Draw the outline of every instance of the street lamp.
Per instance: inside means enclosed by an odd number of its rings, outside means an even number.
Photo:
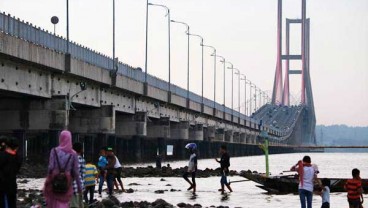
[[[70,43],[69,36],[69,0],[66,0],[66,7],[67,15],[66,13],[67,19],[67,23],[66,21],[67,25],[67,29],[66,27],[67,31],[67,54],[69,54],[69,41]]]
[[[246,96],[247,95],[246,90],[247,81],[246,80],[246,75],[242,74],[240,74],[244,77],[240,79],[243,80],[244,80],[244,87],[245,85],[244,91],[245,95],[244,93],[245,99],[244,97],[245,102],[245,106],[244,115],[247,115],[246,111],[247,107]]]
[[[216,52],[216,48],[212,46],[208,45],[202,45],[205,47],[212,48],[213,50],[213,54],[210,55],[214,57],[214,96],[213,94],[214,98],[213,100],[214,102],[214,110],[216,107],[216,57],[217,59]]]
[[[225,102],[226,99],[225,94],[226,90],[225,89],[225,79],[226,81],[225,77],[226,63],[226,62],[225,58],[221,56],[217,55],[214,56],[217,57],[218,57],[222,59],[223,60],[219,61],[223,63],[223,100],[224,112],[225,114],[225,105],[226,107]]]
[[[171,93],[171,30],[170,28],[171,24],[170,14],[170,10],[167,6],[159,4],[148,3],[148,6],[155,6],[165,8],[167,12],[165,16],[169,17],[168,18],[168,75],[169,89],[169,93]]]
[[[254,95],[255,99],[254,101],[255,103],[254,112],[256,112],[257,108],[257,87],[258,86],[254,85],[255,89]]]
[[[238,112],[240,113],[240,70],[236,68],[233,69],[237,71],[234,73],[238,75],[238,104],[239,108]]]
[[[203,100],[204,96],[203,98],[204,94],[203,95],[204,90],[204,86],[203,82],[204,84],[203,78],[204,80],[204,71],[203,54],[204,50],[203,52],[204,47],[203,42],[203,37],[199,35],[195,34],[190,34],[189,32],[189,35],[197,37],[201,39],[201,41],[200,46],[202,47],[201,60],[202,58],[201,65],[201,69],[202,73],[201,82],[202,83],[201,86],[202,86],[201,93],[201,97],[202,109],[203,107],[203,102],[204,104]]]
[[[189,66],[190,56],[190,29],[189,25],[183,22],[172,20],[171,21],[171,22],[181,24],[185,26],[186,26],[187,30],[186,29],[187,39],[187,99],[189,99],[189,86],[190,82],[189,82],[190,80],[189,75],[190,75],[189,73],[190,69],[189,71],[190,64]]]
[[[234,73],[234,68],[232,63],[230,62],[225,62],[231,65],[232,66],[227,68],[232,70],[231,75],[232,73],[232,84],[231,88],[232,94],[231,103],[232,113],[232,117],[234,116],[233,101],[234,93],[233,84],[234,78],[233,80],[234,75],[233,77]],[[233,117],[232,120],[233,122]]]

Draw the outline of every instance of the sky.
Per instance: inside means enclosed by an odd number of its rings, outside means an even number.
[[[368,0],[307,0],[307,17],[311,19],[311,61],[310,71],[316,112],[317,124],[346,124],[352,126],[368,126]],[[171,12],[171,19],[189,24],[191,33],[201,35],[204,39],[204,44],[214,46],[217,50],[218,55],[224,56],[236,68],[257,86],[271,96],[276,63],[276,44],[277,0],[150,0],[151,3],[163,4],[169,7]],[[112,57],[112,0],[70,0],[70,39]],[[144,69],[145,57],[145,34],[146,0],[116,0],[116,56],[122,61],[130,65]],[[65,37],[66,29],[66,0],[0,0],[0,10],[53,32],[53,26],[50,21],[51,16],[58,16],[60,20],[56,27],[56,33]],[[168,80],[168,25],[166,11],[159,7],[149,7],[148,72],[157,77]],[[187,57],[187,38],[184,25],[171,24],[171,79],[173,83],[186,89]],[[190,90],[201,95],[201,50],[199,38],[191,37],[190,44]],[[213,82],[214,60],[211,56],[213,50],[204,48],[204,96],[213,100]],[[301,0],[283,0],[283,18],[301,18]],[[223,103],[223,65],[218,61],[216,65],[217,69],[216,88],[216,102]],[[301,76],[293,75],[290,80],[292,99],[293,104],[300,103]],[[296,54],[300,53],[300,26],[292,26],[291,31],[291,53]],[[226,69],[226,105],[231,107],[231,70]],[[234,74],[234,108],[238,108],[238,76]],[[240,81],[240,91],[241,111],[244,112],[244,81]],[[291,69],[300,69],[300,63],[292,62]],[[286,29],[284,20],[282,29]]]

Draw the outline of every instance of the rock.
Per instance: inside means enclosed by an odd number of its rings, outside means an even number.
[[[162,194],[166,191],[162,190],[157,190],[155,191],[154,192],[154,193],[158,194]]]
[[[128,186],[140,186],[142,184],[135,183],[132,183],[128,184]]]
[[[126,208],[135,207],[135,205],[132,201],[130,202],[125,202],[120,204],[121,207]]]
[[[19,183],[24,184],[29,182],[29,180],[25,179],[21,180],[20,180],[16,183]]]
[[[119,205],[120,203],[120,201],[114,196],[110,196],[109,198],[112,202],[113,200],[113,202],[115,205]]]
[[[175,192],[180,191],[175,189],[170,189],[170,192]]]
[[[160,181],[167,181],[165,179],[161,178]]]
[[[196,208],[201,208],[203,206],[199,204],[197,204],[192,205]]]
[[[102,204],[106,207],[113,207],[115,205],[114,201],[108,198],[107,199],[103,199],[102,202]]]
[[[131,188],[127,189],[124,191],[127,193],[134,193],[134,190]]]
[[[186,207],[187,205],[186,204],[182,202],[182,203],[177,204],[178,207]]]
[[[171,184],[167,184],[166,186],[173,186]]]
[[[155,208],[161,208],[172,207],[174,206],[170,204],[165,201],[166,200],[160,199],[158,199],[152,203],[152,206]]]

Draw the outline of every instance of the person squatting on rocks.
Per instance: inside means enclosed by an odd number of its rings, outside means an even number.
[[[230,184],[227,179],[227,175],[229,174],[230,161],[230,157],[227,151],[227,149],[226,145],[222,145],[219,151],[221,155],[221,159],[219,160],[216,158],[215,157],[216,162],[220,163],[221,173],[221,179],[220,181],[221,185],[221,189],[218,190],[221,191],[222,194],[224,194],[225,190],[224,188],[226,184],[226,186],[230,192],[233,192],[231,187]]]
[[[196,192],[196,181],[195,181],[197,169],[197,157],[196,153],[197,145],[194,143],[190,143],[186,145],[185,148],[189,150],[190,154],[191,154],[189,160],[188,167],[187,171],[183,174],[183,178],[190,184],[190,187],[186,190],[190,191],[189,190],[193,189],[193,194],[197,193]],[[192,181],[189,180],[188,177],[190,174],[192,178]]]
[[[17,194],[17,186],[16,177],[19,172],[22,163],[21,158],[18,152],[19,144],[18,140],[15,138],[9,138],[3,137],[1,138],[0,164],[0,207],[11,208],[16,208]]]
[[[89,205],[95,202],[94,199],[94,194],[95,190],[96,180],[98,177],[98,173],[97,169],[95,165],[89,161],[86,165],[85,167],[85,171],[84,186],[85,187],[84,194],[84,198],[85,202]],[[88,195],[89,193],[89,197],[88,199]]]
[[[106,177],[108,189],[108,195],[111,196],[112,196],[113,192],[115,177],[116,173],[115,169],[116,159],[115,155],[113,153],[113,149],[110,147],[108,147],[106,153],[107,157],[106,158],[108,162],[106,168],[107,173]]]
[[[100,149],[100,156],[98,161],[99,179],[99,186],[98,191],[100,199],[102,196],[102,189],[104,182],[106,179],[107,172],[106,171],[106,167],[108,163],[107,159],[106,158],[106,148],[104,147]]]
[[[59,146],[51,150],[49,159],[48,172],[43,191],[46,200],[47,208],[68,208],[70,204],[71,199],[73,195],[73,189],[72,184],[73,180],[76,180],[78,194],[82,194],[82,186],[80,178],[78,156],[76,152],[72,148],[72,137],[70,131],[65,130],[60,133],[59,140]]]
[[[331,183],[329,179],[326,178],[322,180],[322,187],[316,192],[321,196],[322,200],[322,204],[321,208],[330,208],[330,183]]]
[[[85,161],[83,157],[83,144],[79,142],[77,142],[73,144],[73,150],[77,153],[78,157],[79,170],[79,180],[80,180],[84,191],[84,187],[85,167]],[[76,179],[74,180],[73,181],[73,195],[72,200],[70,206],[72,208],[83,208],[83,200],[82,195],[78,194],[78,190],[76,181],[77,179]]]
[[[289,170],[293,171],[297,171],[299,175],[299,194],[301,206],[301,208],[312,208],[312,201],[314,186],[314,182],[317,178],[316,170],[312,167],[311,160],[312,159],[308,156],[304,156],[302,161],[300,161]]]
[[[355,169],[352,170],[352,179],[348,179],[344,187],[347,192],[347,196],[349,205],[349,208],[361,208],[364,200],[363,197],[362,193],[363,193],[362,185],[362,181],[360,177],[360,170],[355,168]]]

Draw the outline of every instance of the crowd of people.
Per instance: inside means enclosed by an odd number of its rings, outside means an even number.
[[[86,204],[91,205],[98,201],[94,198],[95,188],[98,182],[98,192],[100,199],[102,196],[104,183],[106,182],[108,196],[112,196],[114,191],[125,192],[121,178],[122,166],[119,160],[115,154],[112,147],[101,147],[97,166],[90,160],[86,161],[83,157],[83,144],[78,142],[72,143],[72,136],[70,131],[64,130],[59,134],[59,145],[50,151],[49,161],[47,175],[43,190],[43,194],[45,198],[46,207],[51,208],[67,208],[72,207],[81,208]],[[0,137],[0,208],[15,208],[17,203],[17,184],[16,177],[20,170],[22,160],[18,151],[19,143],[16,138],[8,137]],[[319,180],[317,176],[319,172],[317,167],[313,165],[309,156],[306,156],[290,169],[298,172],[299,178],[299,195],[301,204],[301,208],[312,208],[312,199],[316,180],[320,185],[321,189],[316,191],[322,196],[322,208],[330,208],[330,181],[327,179]],[[362,179],[361,181],[359,169],[353,169],[352,174],[353,178],[348,180],[345,185],[349,206],[349,208],[362,208],[363,198]],[[192,191],[195,196],[197,190],[196,179],[196,174],[198,165],[197,146],[195,143],[190,143],[185,146],[190,155],[187,169],[183,176],[190,186],[187,190]],[[220,164],[221,178],[219,191],[224,195],[226,187],[231,192],[233,191],[227,178],[229,173],[230,161],[230,157],[226,145],[222,145],[219,151],[221,159],[214,159]]]

